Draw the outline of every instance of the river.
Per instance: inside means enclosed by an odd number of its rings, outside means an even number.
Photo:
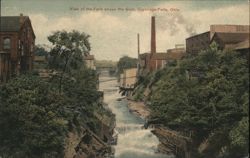
[[[108,106],[111,110],[116,116],[116,127],[115,129],[118,133],[118,138],[117,145],[114,146],[115,150],[115,158],[172,158],[173,156],[164,155],[156,153],[159,142],[158,138],[152,134],[150,129],[143,129],[144,121],[140,118],[130,113],[127,105],[127,101],[124,99],[120,101],[116,100],[122,96],[118,92],[118,85],[115,77],[110,77],[107,72],[103,72],[100,76],[100,90],[104,91],[104,102],[108,104]]]

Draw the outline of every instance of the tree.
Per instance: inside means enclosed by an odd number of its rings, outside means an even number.
[[[52,44],[53,46],[50,52],[51,59],[50,60],[49,65],[50,63],[50,68],[54,68],[62,71],[59,83],[59,90],[61,93],[62,87],[61,89],[62,85],[63,76],[66,71],[69,73],[73,70],[78,69],[83,66],[83,56],[89,54],[90,49],[91,49],[89,41],[90,36],[84,33],[81,33],[77,31],[73,30],[72,32],[62,31],[58,31],[49,36],[48,39]]]
[[[137,60],[136,58],[132,58],[127,56],[122,56],[124,57],[120,58],[117,64],[118,74],[124,73],[123,72],[124,69],[132,68],[136,68],[137,66]]]
[[[216,155],[222,148],[227,149],[226,151],[227,157],[242,157],[248,153],[249,131],[248,126],[247,126],[249,117],[248,108],[249,102],[248,98],[249,94],[249,72],[247,59],[242,57],[240,53],[232,51],[227,51],[223,52],[217,49],[216,45],[212,44],[210,48],[194,56],[187,57],[180,61],[179,65],[161,70],[161,77],[153,77],[159,79],[153,86],[150,100],[151,104],[149,105],[152,110],[152,118],[157,119],[165,125],[176,130],[187,131],[191,130],[195,132],[195,136],[193,138],[197,144],[201,143],[206,137],[214,147],[210,149],[210,153],[214,153]],[[237,150],[242,152],[235,154]]]
[[[64,141],[66,135],[67,123],[70,118],[64,109],[68,104],[66,100],[66,96],[59,95],[55,92],[50,90],[50,84],[43,81],[38,77],[34,76],[24,75],[11,80],[6,84],[0,86],[0,124],[1,128],[0,133],[0,156],[6,155],[6,157],[18,157],[22,158],[27,157],[36,157],[40,158],[51,157],[63,157]]]
[[[36,45],[35,48],[34,54],[37,56],[43,56],[48,57],[48,52],[44,46],[40,45]]]
[[[58,32],[50,36],[50,40],[54,43],[52,51],[50,53],[51,57],[51,61],[55,60],[55,63],[51,62],[49,66],[52,68],[64,72],[60,75],[53,74],[51,78],[44,80],[33,74],[22,75],[12,79],[7,83],[0,85],[0,147],[0,157],[27,158],[25,157],[51,158],[64,157],[66,139],[69,132],[83,132],[83,129],[88,129],[93,131],[97,135],[101,135],[101,123],[96,114],[109,116],[107,111],[102,105],[99,98],[103,95],[98,92],[96,87],[98,76],[95,71],[85,68],[82,60],[84,52],[88,53],[89,48],[88,37],[75,31],[69,33],[65,32]],[[63,85],[58,86],[59,80]],[[110,113],[110,117],[114,117]],[[61,76],[65,73],[64,77]]]
[[[65,144],[65,140],[69,131],[82,129],[87,127],[95,131],[100,131],[99,127],[100,123],[98,119],[94,116],[94,112],[99,111],[101,114],[106,112],[98,101],[100,97],[101,97],[96,88],[96,80],[97,76],[94,71],[87,69],[80,69],[73,79],[66,75],[63,79],[64,85],[61,93],[58,93],[58,86],[55,86],[58,82],[57,76],[53,77],[48,81],[41,80],[38,76],[29,75],[29,74],[19,76],[11,79],[8,83],[0,85],[0,138],[0,157],[26,158],[26,157],[49,158],[63,157]]]

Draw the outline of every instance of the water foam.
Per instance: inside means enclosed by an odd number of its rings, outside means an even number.
[[[116,130],[118,133],[118,137],[117,144],[118,145],[114,146],[115,150],[115,158],[169,158],[173,156],[157,154],[156,152],[159,141],[157,137],[151,133],[151,129],[144,129],[143,127],[144,121],[138,117],[130,113],[127,105],[127,101],[123,100],[117,101],[118,98],[121,98],[121,96],[118,92],[117,81],[113,80],[114,81],[102,82],[99,89],[104,91],[104,102],[108,104],[108,106],[111,110],[116,116]],[[111,79],[106,77],[102,79],[104,80]]]

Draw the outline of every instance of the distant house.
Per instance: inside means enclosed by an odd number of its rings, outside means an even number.
[[[12,75],[17,75],[23,72],[26,72],[32,70],[33,66],[34,51],[35,41],[35,36],[31,23],[31,21],[28,16],[23,16],[23,14],[20,14],[20,16],[6,16],[0,17],[0,22],[1,20],[0,27],[0,82],[4,82],[8,80]]]
[[[95,60],[94,55],[89,55],[89,54],[85,56],[84,55],[84,60],[87,67],[88,68],[94,70],[96,69],[95,62]]]
[[[214,40],[218,44],[220,49],[222,49],[227,48],[223,45],[226,44],[233,44],[245,41],[247,36],[249,41],[249,25],[211,25],[210,27],[210,31],[192,36],[186,39],[186,52],[189,53],[194,54],[198,53],[202,50],[206,50],[210,45]]]

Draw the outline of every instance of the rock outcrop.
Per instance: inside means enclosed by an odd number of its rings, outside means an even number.
[[[111,157],[114,153],[113,149],[111,147],[112,142],[114,142],[113,137],[113,132],[115,125],[115,118],[113,114],[105,115],[106,114],[101,115],[97,113],[95,115],[96,119],[97,118],[100,129],[96,130],[95,132],[91,130],[90,129],[87,125],[82,126],[81,129],[75,129],[67,134],[69,135],[68,136],[65,142],[65,145],[64,158],[100,158]]]
[[[183,158],[192,158],[191,153],[192,139],[188,137],[184,136],[177,132],[163,127],[155,127],[153,131],[151,132],[154,133],[159,139],[160,143],[158,147],[159,152],[163,153],[168,154],[172,153],[178,157]]]

